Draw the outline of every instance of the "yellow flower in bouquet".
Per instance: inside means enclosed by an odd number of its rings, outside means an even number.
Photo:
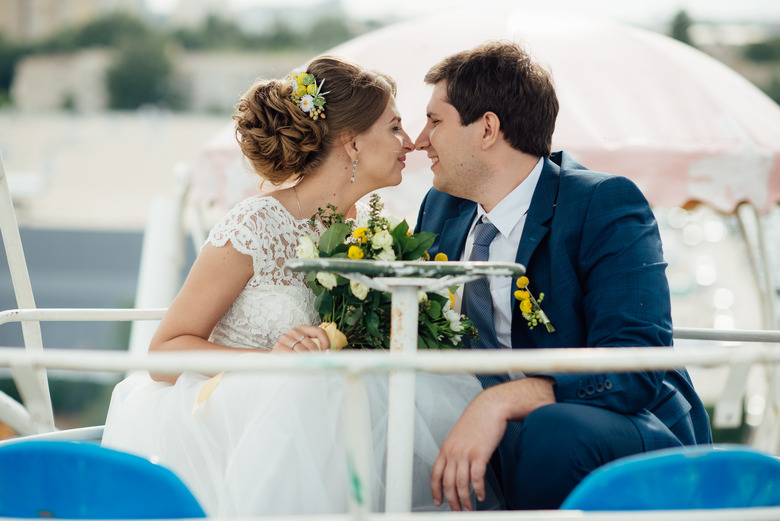
[[[366,225],[357,227],[354,222],[346,221],[332,205],[317,213],[327,228],[316,245],[317,256],[321,258],[341,258],[384,261],[417,260],[428,257],[427,251],[435,239],[435,234],[426,232],[410,233],[408,222],[381,216],[382,204],[376,194],[370,199],[370,215]],[[374,290],[359,282],[335,274],[307,273],[306,279],[316,296],[315,307],[323,320],[345,336],[348,349],[389,349],[391,294]],[[463,335],[473,336],[476,332],[470,320],[451,309],[454,287],[442,292],[421,292],[419,303],[418,347],[434,349],[461,347]],[[307,244],[298,249],[309,258],[315,257]],[[446,260],[446,256],[437,256],[437,260]]]

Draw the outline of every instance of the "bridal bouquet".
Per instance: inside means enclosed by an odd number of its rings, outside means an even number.
[[[330,205],[327,210],[319,210],[319,217],[327,228],[318,242],[308,237],[301,238],[297,253],[299,258],[341,258],[390,261],[428,259],[427,251],[434,241],[435,234],[424,232],[413,234],[405,221],[381,216],[382,204],[375,193],[370,199],[370,213],[366,223],[357,223],[344,220],[343,215],[336,213],[336,208]],[[389,349],[391,313],[391,293],[376,291],[357,281],[351,281],[337,274],[325,272],[307,273],[307,282],[316,296],[315,306],[323,321],[323,325],[332,340],[341,332],[347,337],[333,346],[338,350],[345,341],[351,349]],[[475,336],[477,332],[470,321],[452,309],[454,287],[440,292],[419,292],[418,349],[461,348],[463,336]]]

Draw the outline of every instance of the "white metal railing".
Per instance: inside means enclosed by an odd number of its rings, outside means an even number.
[[[143,356],[126,352],[110,351],[46,349],[38,352],[17,348],[0,347],[0,366],[55,369],[122,372],[145,369],[161,373],[187,371],[211,372],[218,371],[258,371],[262,372],[291,371],[335,371],[354,377],[351,385],[359,384],[360,376],[367,373],[392,370],[401,372],[422,371],[441,373],[464,372],[503,372],[507,370],[573,372],[600,370],[621,371],[650,370],[693,365],[711,367],[726,364],[780,363],[780,351],[769,346],[742,347],[732,346],[680,351],[669,348],[594,348],[499,351],[430,351],[413,354],[396,354],[384,352],[354,352],[322,353],[288,356],[265,356],[254,353],[151,353]],[[700,510],[664,512],[632,512],[631,519],[648,520],[720,520],[779,519],[780,507],[742,510]],[[497,512],[468,514],[470,519],[479,520],[521,519],[525,520],[594,519],[614,520],[627,518],[625,512],[546,511],[542,512]],[[356,507],[349,515],[323,516],[322,519],[373,519],[394,520],[455,519],[456,514],[413,514],[401,512],[374,515]],[[352,411],[348,416],[348,421],[360,421],[364,418]],[[350,451],[365,451],[367,446],[356,447],[350,443]],[[353,471],[361,473],[360,464]],[[353,454],[359,460],[361,454]]]

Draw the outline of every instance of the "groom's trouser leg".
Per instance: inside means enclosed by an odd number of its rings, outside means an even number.
[[[644,448],[640,433],[632,421],[620,414],[600,408],[577,404],[558,403],[542,407],[533,412],[522,422],[510,422],[507,432],[499,448],[499,454],[504,493],[508,509],[557,509],[569,493],[589,472],[614,459],[642,452]]]

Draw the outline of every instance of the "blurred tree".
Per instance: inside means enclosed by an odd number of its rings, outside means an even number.
[[[745,46],[743,56],[748,60],[762,63],[780,61],[780,38],[774,38],[766,40],[752,43]]]
[[[266,46],[272,49],[283,49],[299,47],[304,47],[311,35],[308,33],[302,35],[294,31],[289,25],[282,21],[276,20],[270,33],[263,39]]]
[[[153,29],[142,21],[127,14],[112,14],[94,20],[80,26],[63,30],[38,45],[39,52],[67,52],[77,49],[89,47],[111,47],[116,48],[124,41],[128,39],[140,40],[153,33]]]
[[[29,48],[7,41],[4,36],[0,33],[0,106],[10,103],[10,90],[16,65],[24,56],[30,52]]]
[[[330,17],[325,17],[318,20],[309,31],[306,43],[321,52],[353,38],[356,34],[351,29],[346,20],[342,18]]]
[[[113,109],[135,109],[146,104],[165,105],[171,108],[178,108],[179,101],[172,89],[171,77],[173,70],[173,64],[168,54],[167,40],[159,36],[139,40],[129,39],[121,44],[114,63],[109,69],[106,76],[109,95],[109,106]]]
[[[692,21],[685,10],[681,10],[677,12],[672,20],[670,32],[670,36],[675,39],[689,45],[694,46],[689,34]]]
[[[767,95],[780,105],[780,79],[777,75],[773,75],[767,86],[764,89]]]

